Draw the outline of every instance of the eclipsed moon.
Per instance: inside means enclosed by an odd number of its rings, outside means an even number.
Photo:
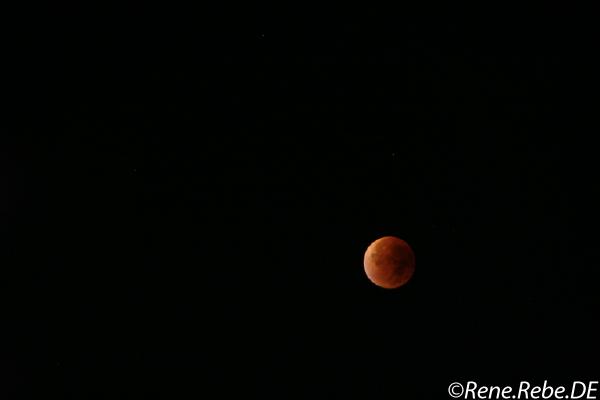
[[[410,280],[414,273],[415,267],[415,257],[411,248],[404,240],[391,236],[385,236],[373,242],[367,249],[364,256],[364,266],[367,277],[376,285],[388,289],[392,289],[397,288],[405,284]]]

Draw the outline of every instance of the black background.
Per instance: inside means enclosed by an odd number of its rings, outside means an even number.
[[[12,32],[15,93],[10,111],[19,123],[2,141],[2,329],[6,337],[0,357],[1,398],[121,399],[154,398],[394,398],[447,398],[447,385],[453,381],[503,385],[525,380],[561,384],[593,378],[590,362],[597,354],[598,298],[594,264],[583,260],[587,251],[567,219],[577,204],[564,185],[564,133],[559,129],[557,99],[563,87],[560,14],[551,10],[523,11],[440,9],[277,10],[251,7],[225,11],[129,3],[118,7],[65,5],[38,11]],[[418,265],[411,283],[392,292],[372,285],[363,273],[362,258],[367,245],[383,235],[396,235],[412,245]]]

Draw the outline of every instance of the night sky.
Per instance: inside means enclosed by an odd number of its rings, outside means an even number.
[[[119,8],[67,7],[48,10],[13,32],[19,41],[12,80],[20,87],[9,110],[20,124],[0,141],[1,305],[0,398],[121,399],[251,398],[272,399],[444,399],[452,381],[505,385],[524,380],[561,384],[593,378],[591,363],[599,354],[597,265],[584,261],[586,251],[566,219],[577,205],[564,186],[564,160],[556,99],[561,85],[560,36],[549,13],[503,17],[498,10],[481,11],[480,18],[467,17],[467,10],[349,10],[332,12],[300,10],[191,10],[128,4]],[[371,241],[390,234],[408,241],[416,255],[416,273],[407,285],[397,290],[378,289],[363,274],[363,254]],[[44,29],[30,29],[44,19]]]

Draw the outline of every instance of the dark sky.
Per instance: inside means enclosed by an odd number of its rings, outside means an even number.
[[[122,399],[168,398],[361,399],[444,399],[449,382],[473,380],[498,386],[524,380],[561,383],[592,378],[589,362],[597,356],[598,294],[593,268],[583,260],[581,246],[566,220],[575,203],[564,188],[562,138],[558,128],[556,98],[564,81],[560,75],[560,33],[544,9],[535,17],[516,14],[506,21],[498,10],[482,10],[478,19],[457,8],[452,14],[367,9],[338,12],[295,10],[237,10],[236,15],[209,10],[170,9],[130,4],[121,8],[64,7],[50,10],[44,29],[17,28],[16,82],[21,88],[13,101],[20,128],[2,142],[0,183],[2,207],[2,328],[7,336],[0,354],[1,398]],[[383,290],[371,284],[363,273],[362,257],[369,243],[385,234],[401,237],[413,246],[418,264],[412,281],[398,290]]]

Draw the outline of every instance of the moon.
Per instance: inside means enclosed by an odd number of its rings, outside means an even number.
[[[364,256],[364,267],[367,277],[376,285],[388,289],[394,289],[404,285],[410,280],[414,273],[415,267],[415,256],[410,246],[402,239],[392,236],[386,236],[376,240],[368,246]]]

